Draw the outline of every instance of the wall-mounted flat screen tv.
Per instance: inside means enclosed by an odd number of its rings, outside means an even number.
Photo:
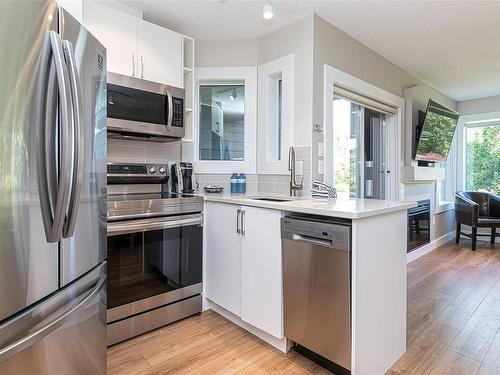
[[[415,160],[434,162],[443,162],[447,160],[460,114],[457,112],[439,104],[430,99],[428,103],[424,119],[417,143]]]

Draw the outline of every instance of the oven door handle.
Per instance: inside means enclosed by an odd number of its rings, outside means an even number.
[[[129,221],[108,223],[107,230],[107,235],[112,236],[130,233],[137,233],[157,230],[190,226],[203,225],[203,215],[196,215],[194,218],[193,216],[185,217],[148,219],[142,220],[133,220]]]

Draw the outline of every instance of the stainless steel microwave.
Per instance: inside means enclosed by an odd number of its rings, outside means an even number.
[[[185,136],[184,117],[184,105],[185,93],[184,89],[170,86],[124,75],[108,72],[107,89],[107,127],[109,136],[119,136],[136,138],[158,140],[169,138],[181,138]]]

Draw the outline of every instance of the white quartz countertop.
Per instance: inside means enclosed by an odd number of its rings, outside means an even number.
[[[236,194],[222,193],[218,194],[202,193],[206,201],[219,202],[287,211],[318,215],[351,219],[359,219],[394,212],[404,210],[417,206],[416,202],[406,201],[398,201],[367,199],[340,198],[334,199],[310,198],[295,198],[289,201],[279,202],[251,199],[257,197],[280,198],[289,198],[281,195],[252,193],[248,194]]]

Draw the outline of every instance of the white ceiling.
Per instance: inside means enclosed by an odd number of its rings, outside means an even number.
[[[280,28],[314,12],[326,20],[394,63],[455,100],[463,100],[500,94],[500,23],[498,19],[500,12],[500,1],[327,1],[303,1],[273,0],[275,15],[273,22],[264,22],[262,18],[262,1],[208,0],[202,1],[180,0],[118,0],[144,12],[144,18],[198,39],[226,39],[257,38]]]

